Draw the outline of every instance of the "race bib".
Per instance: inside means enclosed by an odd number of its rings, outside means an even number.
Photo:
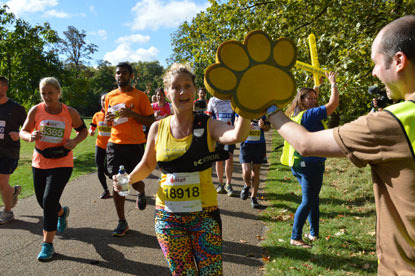
[[[101,136],[110,136],[111,134],[111,126],[108,126],[104,121],[100,121],[99,123],[98,121],[98,135]]]
[[[52,143],[61,143],[63,140],[65,127],[65,123],[62,121],[48,120],[44,120],[40,122],[40,130],[42,134],[40,141]]]
[[[259,141],[261,137],[261,131],[259,126],[258,125],[254,125],[253,127],[252,125],[251,131],[250,129],[249,135],[247,139],[249,141]]]
[[[232,113],[218,113],[217,119],[226,123],[229,125],[233,124],[232,123]]]
[[[6,126],[6,121],[0,120],[0,139],[4,139],[5,128]]]
[[[165,200],[165,211],[176,213],[177,212],[193,212],[202,211],[201,194],[200,181],[199,172],[191,172],[187,173],[181,173],[163,174],[160,181]]]
[[[108,108],[108,112],[110,112],[114,114],[115,116],[113,123],[113,127],[114,126],[125,123],[128,121],[128,117],[120,117],[119,113],[120,109],[125,108],[127,108],[126,107],[125,103],[121,103],[114,106],[110,106],[112,107]]]

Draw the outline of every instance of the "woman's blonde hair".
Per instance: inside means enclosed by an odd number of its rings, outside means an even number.
[[[189,75],[190,75],[191,78],[194,85],[195,85],[195,77],[196,77],[192,71],[190,66],[186,64],[176,63],[174,63],[168,68],[163,77],[163,83],[165,88],[169,87],[170,83],[171,85],[171,80],[174,75],[181,73],[185,73]]]
[[[39,91],[41,91],[44,86],[49,85],[50,85],[56,89],[60,91],[58,92],[61,93],[61,87],[59,81],[54,77],[44,77],[46,78],[42,78],[39,83]]]
[[[317,93],[314,89],[305,87],[306,88],[303,88],[299,89],[294,99],[289,106],[286,111],[285,114],[289,117],[297,115],[298,113],[306,109],[303,105],[302,103],[302,99],[304,99],[308,93],[313,92],[317,94]]]

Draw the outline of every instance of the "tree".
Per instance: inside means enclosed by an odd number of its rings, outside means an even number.
[[[320,64],[328,69],[339,72],[339,88],[341,95],[341,102],[337,113],[340,123],[347,122],[369,111],[367,105],[372,98],[367,92],[367,88],[377,82],[371,75],[372,63],[370,59],[370,47],[375,34],[388,22],[407,14],[413,14],[415,10],[415,1],[395,1],[373,0],[351,1],[336,0],[282,1],[273,0],[265,1],[239,0],[231,0],[222,4],[214,0],[210,0],[211,6],[204,12],[199,13],[191,22],[184,22],[172,36],[173,53],[169,61],[174,62],[188,61],[195,67],[198,82],[202,84],[204,69],[210,64],[214,62],[217,47],[224,41],[232,39],[242,41],[247,33],[252,30],[259,29],[263,30],[275,39],[283,36],[291,38],[296,44],[298,49],[298,60],[310,63],[310,59],[307,38],[310,33],[315,33]],[[311,75],[303,71],[293,70],[298,86],[313,86]],[[328,98],[329,87],[327,85],[322,88],[320,103],[326,102]]]
[[[97,51],[98,46],[92,43],[87,43],[85,40],[86,36],[86,32],[84,30],[80,31],[73,26],[68,26],[68,30],[64,31],[65,39],[61,39],[60,42],[62,46],[61,51],[62,54],[66,55],[66,62],[74,65],[77,71],[79,71],[81,65],[84,65],[82,59],[91,59],[91,55]]]
[[[51,76],[51,71],[55,77],[60,78],[63,74],[62,64],[59,60],[57,52],[53,46],[58,40],[58,36],[56,32],[50,28],[49,23],[44,23],[43,26],[37,25],[33,27],[22,19],[18,19],[11,13],[7,13],[7,6],[3,5],[0,9],[0,74],[6,76],[9,80],[9,96],[28,108],[39,101],[38,85],[40,79],[47,76]]]
[[[162,81],[162,77],[164,70],[163,66],[160,65],[158,61],[148,62],[139,61],[139,62],[131,64],[134,69],[136,77],[133,85],[138,89],[142,91],[146,91],[148,94],[148,96],[152,95],[157,87],[162,87],[163,85]]]

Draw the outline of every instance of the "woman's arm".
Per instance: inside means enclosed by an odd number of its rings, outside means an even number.
[[[37,107],[36,105],[29,110],[28,115],[19,133],[19,135],[21,139],[27,142],[32,142],[41,138],[41,134],[40,131],[32,131],[35,127],[35,118]]]
[[[239,119],[235,121],[235,125],[233,126],[227,124],[227,123],[217,120],[213,119],[209,120],[209,130],[212,138],[222,144],[233,144],[241,142],[245,140],[248,136],[250,129],[250,124],[251,120],[239,116]]]
[[[74,148],[88,136],[88,132],[83,120],[81,118],[78,112],[73,108],[68,106],[68,110],[71,116],[72,120],[72,126],[76,131],[76,135],[73,139],[69,139],[64,145],[64,147],[70,150],[74,149]]]
[[[331,85],[331,93],[329,101],[325,106],[326,107],[327,115],[331,115],[339,105],[339,94],[336,82],[336,75],[338,75],[334,72],[329,72],[331,73],[326,74],[326,76],[329,81]]]
[[[156,155],[155,144],[158,130],[159,122],[157,121],[151,125],[148,135],[145,151],[143,156],[141,160],[134,169],[129,175],[129,183],[135,183],[145,178],[152,173],[156,166]]]

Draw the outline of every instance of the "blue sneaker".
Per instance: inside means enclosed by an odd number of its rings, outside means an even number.
[[[46,243],[44,242],[43,241],[41,250],[37,258],[39,261],[43,261],[50,260],[53,256],[54,252],[54,248],[52,244]]]
[[[61,233],[65,231],[66,230],[68,226],[68,222],[67,219],[69,215],[70,211],[68,206],[64,206],[63,208],[64,212],[63,215],[58,217],[57,230],[57,232]]]
[[[125,220],[119,220],[119,222],[117,226],[113,231],[112,236],[123,237],[129,229],[128,224]]]

